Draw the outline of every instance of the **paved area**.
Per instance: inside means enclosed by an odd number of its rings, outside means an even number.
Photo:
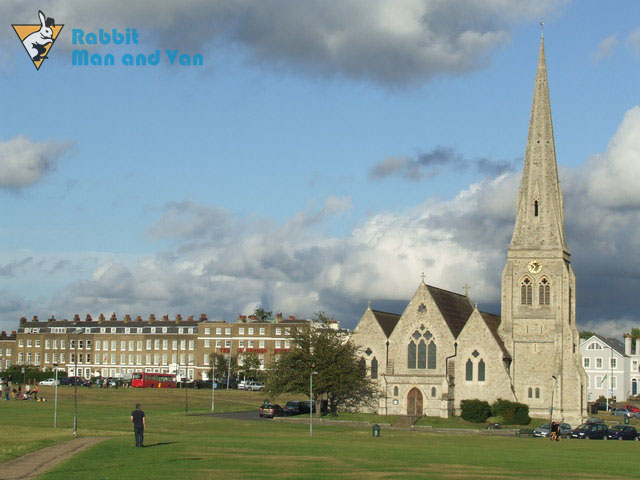
[[[225,418],[239,420],[256,420],[269,421],[273,419],[268,418],[260,417],[257,409],[255,410],[240,412],[232,412],[215,414],[209,414],[205,415],[218,418]]]
[[[25,455],[7,462],[0,464],[0,480],[22,480],[33,479],[43,474],[54,467],[61,462],[86,449],[104,440],[104,438],[96,437],[85,437],[54,445]]]

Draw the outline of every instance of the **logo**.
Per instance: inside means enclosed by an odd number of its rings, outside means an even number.
[[[46,17],[43,12],[39,10],[38,15],[40,20],[40,24],[12,24],[13,28],[24,47],[35,67],[38,70],[46,58],[64,25],[55,25],[54,18]]]

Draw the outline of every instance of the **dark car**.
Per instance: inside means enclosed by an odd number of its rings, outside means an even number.
[[[79,386],[84,386],[89,383],[83,378],[81,377],[66,377],[60,379],[60,385],[73,385],[77,384]]]
[[[607,426],[603,424],[599,423],[587,423],[581,425],[572,431],[568,436],[568,438],[585,439],[602,439],[606,440],[609,431]]]
[[[305,401],[290,401],[284,406],[284,411],[286,415],[297,415],[311,412],[310,411],[309,404]]]
[[[263,403],[259,410],[260,417],[264,417],[273,418],[277,416],[281,416],[285,415],[285,413],[281,406],[277,404]]]
[[[621,440],[632,440],[639,441],[638,434],[636,428],[626,425],[615,425],[609,428],[608,439]]]

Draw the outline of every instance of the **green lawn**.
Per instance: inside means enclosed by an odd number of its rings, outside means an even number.
[[[41,478],[47,479],[84,480],[141,478],[148,479],[175,479],[332,478],[566,478],[579,479],[640,478],[637,466],[639,442],[565,441],[554,443],[542,439],[432,434],[418,431],[383,429],[381,438],[372,438],[370,429],[323,423],[314,425],[314,437],[309,437],[308,425],[265,421],[242,421],[184,414],[184,391],[123,389],[104,391],[81,389],[79,399],[79,430],[81,435],[98,435],[108,437],[106,441],[76,456]],[[71,437],[73,406],[72,387],[60,388],[59,430],[53,431],[53,402],[40,403],[20,401],[0,402],[0,423],[3,427],[1,460],[6,460],[25,451]],[[216,392],[216,410],[225,411],[257,408],[263,398],[259,392]],[[137,401],[142,403],[149,419],[144,443],[151,448],[135,449],[128,417]],[[190,410],[205,412],[210,409],[210,391],[189,391]]]

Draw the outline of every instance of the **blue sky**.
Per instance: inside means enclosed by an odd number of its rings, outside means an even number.
[[[370,299],[374,307],[400,312],[425,271],[428,283],[461,292],[463,283],[471,284],[471,296],[488,310],[498,312],[500,277],[512,228],[517,185],[526,139],[540,33],[539,20],[545,21],[545,41],[558,161],[565,198],[568,239],[578,280],[578,320],[581,327],[617,334],[635,324],[640,242],[638,215],[639,138],[640,5],[631,0],[566,2],[386,0],[333,2],[253,1],[188,2],[42,1],[38,7],[12,0],[0,4],[1,17],[9,20],[0,34],[0,132],[0,327],[15,330],[19,316],[64,317],[89,313],[200,315],[229,320],[258,306],[306,317],[321,309],[352,328]],[[139,31],[140,45],[91,47],[91,53],[148,53],[169,48],[204,56],[203,67],[170,66],[164,58],[159,66],[123,67],[71,66],[71,29],[128,28]],[[66,26],[40,70],[36,71],[8,23],[37,23],[37,7]]]

